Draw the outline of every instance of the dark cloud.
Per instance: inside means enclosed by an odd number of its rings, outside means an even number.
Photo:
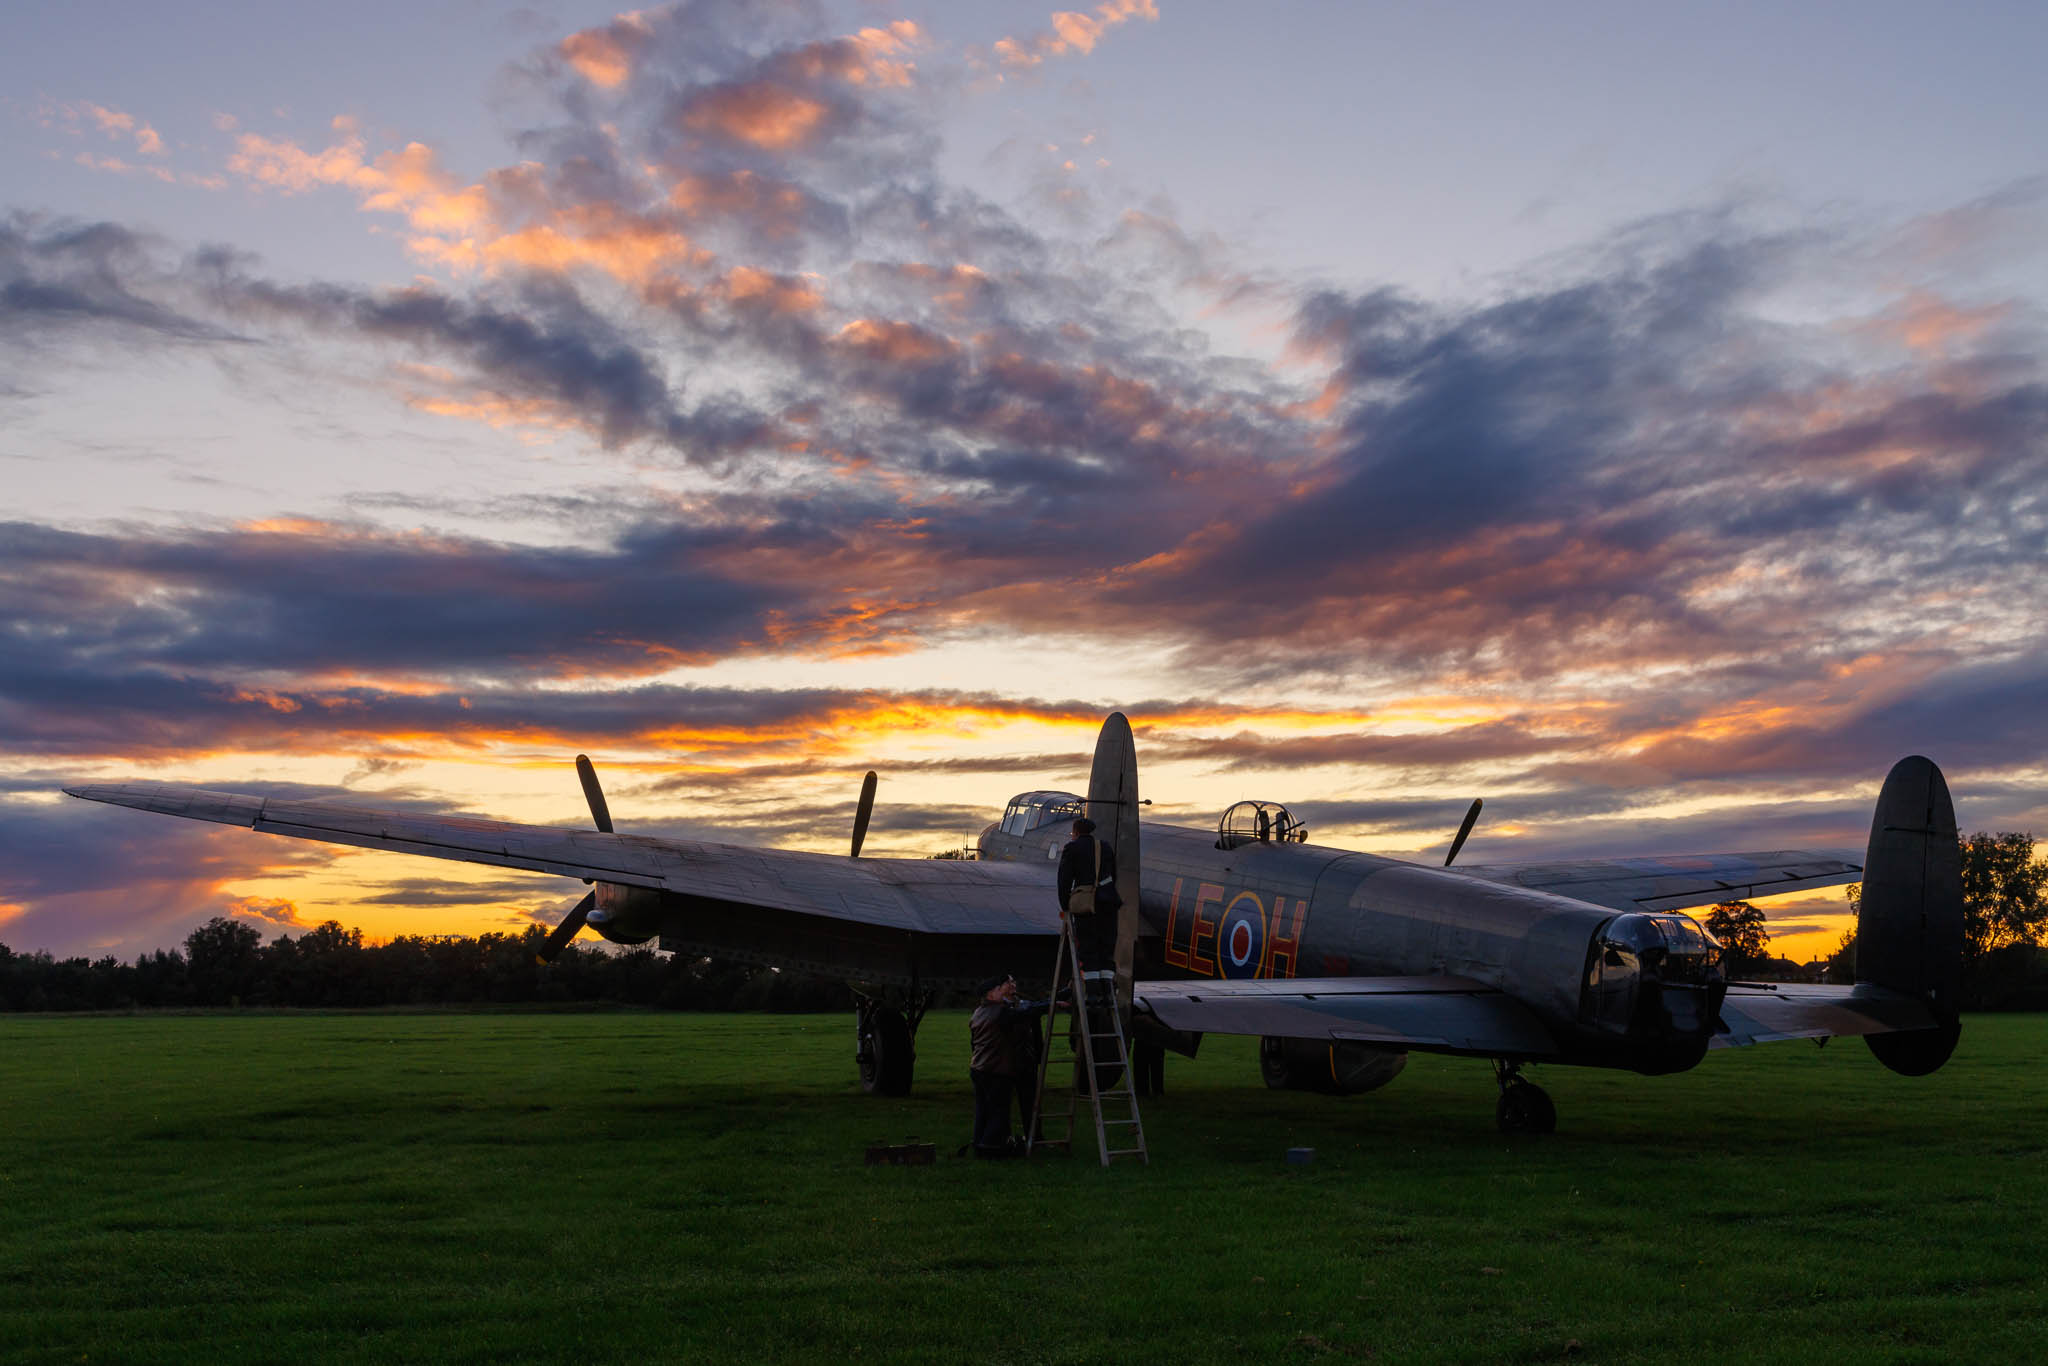
[[[1155,733],[1148,736],[1147,753],[1162,759],[1202,761],[1224,770],[1285,770],[1326,765],[1346,765],[1441,770],[1467,764],[1525,758],[1574,749],[1584,742],[1581,736],[1542,733],[1518,722],[1496,722],[1423,733],[1372,734],[1323,734],[1274,738],[1247,731],[1218,737]]]
[[[334,526],[94,535],[17,522],[0,525],[0,608],[9,629],[0,638],[0,671],[11,693],[72,687],[77,667],[109,682],[131,665],[178,673],[282,676],[333,669],[546,674],[654,669],[740,650],[762,637],[771,611],[804,616],[802,602],[770,584],[733,578],[716,565],[728,536],[677,527],[637,537],[618,549],[537,548]]]
[[[132,331],[172,341],[221,341],[234,335],[214,323],[179,310],[153,294],[165,275],[158,263],[159,244],[133,229],[107,222],[84,223],[52,222],[17,213],[0,224],[0,344],[35,340],[87,328],[118,335]]]

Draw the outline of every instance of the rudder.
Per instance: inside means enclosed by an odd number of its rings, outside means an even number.
[[[1866,855],[1857,936],[1857,979],[1926,1001],[1942,1023],[1935,1029],[1865,1035],[1866,1043],[1884,1066],[1906,1075],[1923,1075],[1939,1068],[1952,1053],[1959,1036],[1959,1002],[1964,934],[1959,843],[1952,801],[1941,771],[1932,761],[1917,755],[1900,760],[1887,775],[1875,807]]]

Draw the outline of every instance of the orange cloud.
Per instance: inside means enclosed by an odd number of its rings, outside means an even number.
[[[130,136],[134,139],[138,153],[150,156],[161,156],[165,154],[165,146],[160,136],[153,127],[128,113],[89,102],[82,102],[77,109],[90,118],[110,137]]]
[[[96,157],[88,152],[79,152],[74,159],[75,163],[91,169],[117,174],[136,174],[145,175],[169,183],[175,182],[177,178],[172,172],[162,167],[140,165],[126,161],[118,157]]]
[[[1051,31],[1023,39],[1003,38],[992,45],[998,64],[1007,68],[1022,69],[1038,66],[1047,59],[1074,53],[1087,54],[1092,52],[1106,30],[1137,18],[1156,22],[1158,15],[1155,0],[1112,0],[1096,8],[1092,14],[1064,11],[1054,13],[1051,18]]]
[[[694,102],[682,122],[693,131],[717,135],[768,150],[785,150],[805,142],[822,127],[829,111],[825,103],[774,83],[764,81],[713,90]]]
[[[1899,342],[1916,351],[1938,353],[1975,340],[2010,314],[2010,305],[2002,304],[1973,308],[1957,305],[1925,289],[1915,289],[1891,308],[1867,324],[1867,330],[1880,337]]]
[[[287,899],[245,896],[230,902],[228,909],[229,916],[258,921],[279,928],[311,928],[310,922],[302,919],[295,903]]]
[[[924,42],[924,35],[916,22],[899,19],[883,28],[868,27],[859,30],[847,40],[859,58],[843,72],[843,78],[854,84],[872,83],[902,87],[910,86],[915,65],[905,59],[908,53]]]
[[[534,225],[490,239],[474,249],[476,258],[491,266],[508,266],[564,273],[582,266],[597,269],[623,281],[644,285],[678,262],[702,259],[687,238],[656,223],[618,213],[603,205],[561,213],[556,223]]]
[[[776,240],[792,238],[802,230],[810,200],[803,188],[786,182],[769,180],[750,170],[738,170],[716,175],[687,174],[678,178],[669,189],[669,206],[687,218],[718,217],[742,220],[750,232]]]
[[[951,340],[910,323],[885,320],[858,319],[845,325],[837,336],[841,344],[870,358],[892,364],[927,365],[956,355],[960,348]]]
[[[459,270],[518,268],[563,273],[586,267],[642,287],[673,264],[707,260],[686,237],[660,221],[605,203],[559,207],[551,204],[540,166],[525,164],[496,171],[484,182],[466,184],[443,169],[433,148],[415,141],[371,159],[353,123],[342,118],[334,124],[342,139],[316,152],[249,132],[241,135],[228,169],[252,181],[293,194],[328,185],[357,192],[363,210],[402,216],[411,230],[406,246],[420,258]],[[519,226],[508,226],[505,219],[516,216],[538,220]]]
[[[784,315],[794,315],[815,312],[823,302],[816,289],[802,281],[741,265],[727,274],[722,286],[722,293],[733,305]]]
[[[579,31],[562,40],[556,49],[560,56],[585,79],[602,88],[613,89],[624,83],[632,73],[633,65],[652,35],[652,27],[643,10],[620,14],[610,24]]]

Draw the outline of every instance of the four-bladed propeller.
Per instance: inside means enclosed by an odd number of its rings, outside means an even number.
[[[1444,862],[1444,867],[1449,867],[1464,845],[1476,823],[1482,809],[1483,799],[1474,798],[1463,820]]]
[[[552,963],[584,927],[597,902],[594,888],[575,905],[549,935],[536,956],[540,963]],[[614,833],[614,827],[605,796],[588,755],[578,754],[575,765],[596,829],[604,833]],[[878,779],[875,770],[865,774],[858,801],[851,839],[851,857],[860,856],[872,814]]]
[[[581,931],[596,903],[596,894],[594,888],[576,904],[550,934],[536,956],[540,963],[552,963],[570,941]],[[600,832],[613,833],[614,827],[605,798],[592,764],[587,755],[578,754],[574,762],[595,826]]]

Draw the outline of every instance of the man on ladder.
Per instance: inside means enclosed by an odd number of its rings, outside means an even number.
[[[1117,1001],[1111,987],[1114,974],[1102,966],[1114,961],[1117,912],[1123,903],[1116,887],[1115,852],[1095,837],[1095,822],[1084,817],[1073,822],[1073,838],[1063,849],[1058,868],[1057,889],[1061,906],[1062,934],[1054,973],[1048,1046],[1039,1067],[1038,1108],[1042,1119],[1066,1120],[1066,1136],[1046,1138],[1034,1126],[1030,1145],[1071,1147],[1081,1091],[1085,1086],[1103,1166],[1115,1156],[1134,1155],[1148,1161]],[[1048,1092],[1062,1089],[1047,1084],[1058,1013],[1063,1006],[1073,1013],[1068,1039],[1077,1045],[1065,1111],[1051,1113]],[[1129,1118],[1104,1117],[1104,1100],[1127,1104]],[[1128,1127],[1132,1146],[1112,1148],[1109,1130]],[[1114,1079],[1104,1086],[1105,1074]]]
[[[1057,889],[1064,920],[1077,937],[1081,958],[1090,969],[1103,967],[1113,959],[1116,913],[1122,904],[1115,888],[1116,864],[1114,851],[1095,837],[1095,822],[1083,816],[1072,823],[1073,838],[1064,846],[1058,865]]]

